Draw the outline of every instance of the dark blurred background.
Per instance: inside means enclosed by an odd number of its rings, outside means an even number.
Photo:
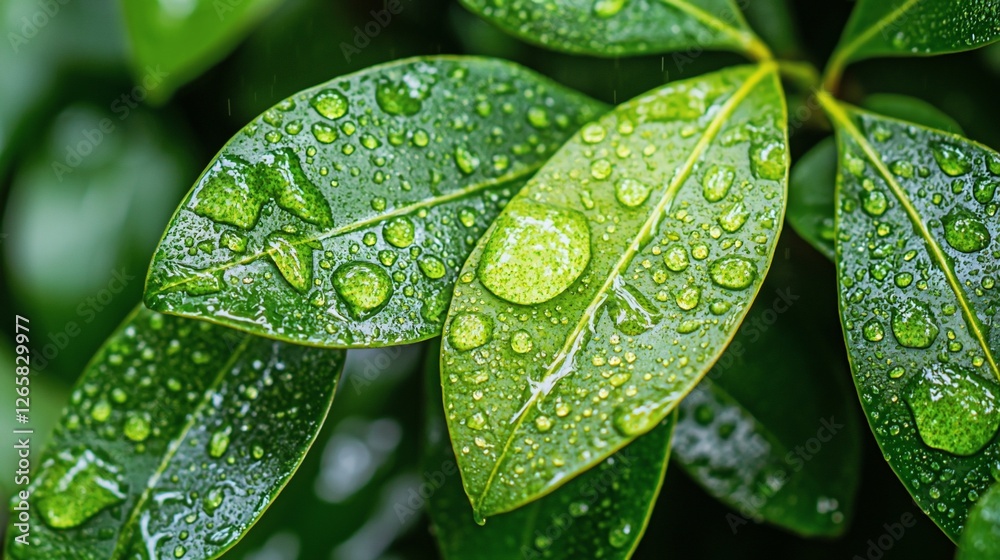
[[[365,46],[345,57],[343,48],[383,5],[382,0],[285,0],[229,44],[216,49],[190,81],[168,76],[171,83],[141,102],[131,97],[148,73],[131,56],[120,6],[112,0],[70,1],[24,44],[15,44],[8,33],[21,33],[21,18],[39,9],[30,1],[0,0],[0,21],[11,45],[0,45],[0,196],[2,200],[0,299],[5,309],[30,319],[36,373],[33,378],[33,419],[39,433],[51,429],[74,381],[96,348],[139,300],[150,254],[177,203],[212,156],[245,123],[291,93],[343,74],[402,57],[443,53],[488,55],[514,60],[606,102],[623,101],[665,82],[742,62],[736,54],[706,53],[691,57],[680,70],[672,54],[615,60],[563,55],[529,46],[499,32],[451,0],[399,0],[404,9]],[[419,474],[420,377],[421,347],[352,353],[334,412],[299,474],[249,536],[226,557],[256,560],[434,558],[437,552],[425,518],[400,523],[390,507]],[[664,490],[636,558],[942,558],[954,556],[953,544],[920,512],[884,461],[869,432],[865,429],[862,478],[854,520],[843,538],[833,541],[802,539],[765,525],[744,525],[734,534],[725,518],[728,510],[710,498],[677,469],[669,469]],[[926,59],[895,59],[864,62],[848,69],[841,95],[856,103],[871,93],[903,93],[924,99],[958,120],[970,138],[999,148],[1000,46],[974,52]],[[780,0],[751,1],[751,19],[783,55],[821,66],[833,48],[852,7],[851,1],[789,0],[795,35],[786,33],[772,8]],[[828,325],[828,344],[846,365],[837,317],[833,266],[785,228],[778,261],[790,261],[813,289],[803,300],[820,324]],[[800,155],[829,133],[817,118],[793,134],[793,156]],[[868,549],[907,512],[919,521],[886,551]],[[9,371],[14,322],[6,320],[0,340],[0,360]],[[1,446],[0,468],[5,473],[14,460],[12,448]],[[70,153],[82,139],[90,141],[88,154]],[[0,398],[12,401],[13,383],[2,384]],[[94,137],[102,119],[114,128]],[[5,478],[0,486],[5,500],[11,482]],[[789,95],[793,111],[802,94]]]

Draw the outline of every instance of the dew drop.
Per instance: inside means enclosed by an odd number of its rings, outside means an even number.
[[[764,144],[755,142],[751,146],[751,165],[754,175],[763,179],[776,181],[784,178],[787,172],[787,156],[785,148],[781,143],[773,142]]]
[[[454,154],[455,162],[461,172],[466,175],[469,175],[476,171],[480,165],[480,158],[473,152],[463,147],[456,147]]]
[[[524,330],[519,330],[514,332],[511,338],[511,347],[513,351],[519,354],[523,354],[531,351],[533,347],[533,342],[530,334]]]
[[[430,279],[439,279],[445,276],[446,272],[446,268],[443,262],[439,258],[432,256],[427,256],[422,258],[418,261],[418,265],[423,274]]]
[[[655,306],[636,288],[623,282],[620,277],[615,277],[612,296],[608,301],[609,313],[614,320],[617,328],[623,333],[630,336],[637,336],[648,331],[660,322],[662,316]]]
[[[612,528],[609,534],[609,544],[616,548],[621,548],[627,545],[631,541],[632,529],[631,524],[625,521],[620,521]]]
[[[609,18],[614,16],[621,12],[627,1],[628,0],[596,0],[593,7],[594,14],[601,18]]]
[[[208,450],[209,455],[214,458],[220,458],[227,451],[230,441],[230,436],[232,429],[229,425],[226,427],[216,431],[212,434],[209,441]]]
[[[393,292],[392,281],[386,271],[377,265],[365,262],[355,261],[344,264],[333,273],[333,282],[334,288],[347,305],[350,312],[356,319],[363,319],[377,312],[389,299]]]
[[[867,341],[876,342],[883,340],[884,336],[884,328],[881,322],[876,319],[870,319],[863,327],[863,335]]]
[[[972,213],[960,207],[956,207],[942,219],[946,242],[956,250],[965,253],[975,253],[987,247],[991,241],[991,235],[986,225]]]
[[[963,456],[972,455],[989,443],[1000,426],[1000,412],[997,408],[996,388],[979,379],[976,373],[970,370],[937,365],[924,371],[910,382],[906,398],[914,415],[920,437],[930,447]]]
[[[613,417],[613,425],[620,434],[627,437],[637,436],[647,432],[657,425],[662,418],[661,407],[656,403],[651,402],[635,407],[620,404],[615,410]]]
[[[710,202],[717,202],[723,199],[728,193],[735,179],[735,172],[732,167],[724,165],[714,165],[708,169],[702,183],[704,198]]]
[[[63,451],[46,464],[40,475],[39,485],[34,494],[35,503],[44,522],[54,529],[66,529],[78,526],[105,509],[123,502],[126,496],[118,469],[89,449],[70,451]]]
[[[943,142],[934,144],[932,148],[933,155],[941,170],[946,174],[952,177],[956,177],[964,175],[970,172],[972,168],[972,164],[967,154],[960,147]]]
[[[651,189],[647,184],[634,179],[626,178],[620,180],[616,183],[615,190],[616,197],[619,202],[626,207],[633,208],[640,206],[650,197]]]
[[[408,218],[404,216],[394,218],[387,222],[383,229],[383,236],[387,242],[396,247],[401,248],[409,247],[414,241],[415,237],[415,228],[413,222]]]
[[[664,253],[663,260],[668,269],[675,272],[680,272],[686,269],[689,265],[689,259],[686,249],[680,244],[670,244]]]
[[[349,107],[349,103],[347,97],[342,93],[336,90],[330,89],[324,89],[314,95],[310,101],[310,105],[315,109],[317,113],[328,119],[334,120],[342,117],[347,114]]]
[[[717,221],[724,231],[734,233],[740,229],[745,224],[749,217],[749,212],[746,208],[743,202],[737,202],[728,208],[725,213],[718,217]]]
[[[711,263],[709,270],[712,281],[719,286],[732,290],[740,290],[748,288],[753,283],[757,276],[757,271],[755,265],[747,259],[740,257],[724,257]]]
[[[862,206],[865,212],[871,216],[876,217],[883,215],[888,207],[888,200],[885,194],[881,191],[875,190],[876,191],[867,192],[862,195]]]
[[[453,318],[448,336],[450,344],[459,351],[468,351],[482,346],[488,342],[492,335],[492,322],[486,317],[477,313],[460,313]]]
[[[284,279],[296,290],[303,293],[310,287],[312,277],[313,249],[318,246],[317,242],[305,242],[298,238],[281,232],[271,233],[267,238],[267,253]]]
[[[391,115],[411,116],[417,114],[422,108],[422,102],[430,92],[413,76],[406,76],[403,81],[383,81],[378,84],[376,90],[376,102],[383,111]]]
[[[929,347],[934,341],[940,331],[932,313],[926,304],[912,299],[907,299],[894,310],[891,325],[894,336],[900,345],[909,348],[921,349]]]
[[[125,436],[129,439],[135,442],[141,442],[146,440],[150,434],[151,428],[149,420],[143,416],[135,414],[129,416],[126,420],[123,431]]]

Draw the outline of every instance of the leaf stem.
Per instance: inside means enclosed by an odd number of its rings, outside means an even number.
[[[811,63],[802,61],[778,60],[779,74],[807,92],[811,92],[820,87],[820,76],[818,70]]]
[[[747,34],[744,44],[745,48],[744,54],[749,58],[757,62],[773,61],[774,57],[769,47],[758,37],[752,34]]]

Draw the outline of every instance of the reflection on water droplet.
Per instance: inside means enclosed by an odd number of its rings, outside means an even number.
[[[349,107],[349,102],[346,96],[342,93],[336,90],[330,89],[324,89],[313,96],[310,101],[310,105],[321,115],[326,118],[331,120],[340,118],[347,114]]]
[[[946,242],[956,250],[965,253],[974,253],[980,251],[988,246],[991,240],[991,235],[986,225],[972,213],[962,207],[956,207],[942,219]]]
[[[358,319],[363,319],[379,311],[389,299],[393,292],[392,281],[386,271],[377,265],[365,262],[355,261],[344,264],[333,273],[333,285],[338,294],[346,303],[351,314]]]
[[[702,183],[703,187],[703,194],[706,200],[710,202],[716,202],[722,200],[727,194],[735,178],[735,172],[732,167],[724,165],[713,165],[708,169]]]
[[[613,417],[613,425],[620,434],[627,437],[639,436],[656,426],[663,417],[662,408],[658,403],[650,402],[634,407],[623,404],[616,407]]]
[[[450,324],[450,330],[448,335],[449,341],[453,347],[460,351],[468,351],[486,344],[492,336],[492,323],[490,319],[478,313],[459,313]]]
[[[958,455],[973,455],[992,440],[1000,424],[1000,412],[997,408],[996,387],[981,380],[975,372],[965,369],[942,366],[937,366],[922,372],[909,383],[906,398],[914,415],[920,437],[928,446]]]
[[[724,257],[711,263],[709,270],[710,276],[713,282],[721,287],[733,290],[740,290],[748,288],[753,283],[757,276],[757,271],[755,265],[747,259],[740,257]]]
[[[933,155],[941,170],[946,174],[953,177],[961,176],[970,172],[972,168],[972,163],[966,153],[959,147],[951,144],[940,142],[942,143],[935,143],[932,148]]]
[[[646,184],[637,180],[626,178],[620,180],[616,183],[615,192],[617,200],[626,207],[633,208],[640,206],[648,199],[652,189]]]
[[[54,529],[66,529],[80,525],[101,511],[124,501],[126,494],[118,468],[110,464],[90,450],[79,449],[74,451],[63,451],[46,463],[41,473],[38,487],[34,494],[34,501],[44,522]]]
[[[909,348],[921,349],[929,347],[937,337],[939,330],[934,315],[926,304],[916,300],[906,299],[893,311],[891,326],[894,335],[900,345]]]
[[[573,210],[560,209],[520,198],[512,202],[496,221],[493,232],[485,247],[478,268],[478,275],[483,285],[498,297],[513,303],[528,305],[547,301],[564,292],[583,272],[590,260],[590,231],[585,216]]]
[[[480,158],[473,152],[461,146],[460,147],[456,147],[454,155],[455,161],[461,172],[466,175],[472,174],[480,165]]]

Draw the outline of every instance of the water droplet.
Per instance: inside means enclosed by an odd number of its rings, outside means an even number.
[[[668,246],[663,256],[663,260],[668,269],[675,272],[680,272],[686,269],[689,265],[688,255],[686,249],[680,244],[673,244]]]
[[[458,216],[461,224],[466,227],[470,228],[474,226],[476,222],[476,213],[471,209],[467,208],[462,208],[459,212]]]
[[[333,142],[338,138],[338,134],[335,128],[320,122],[312,124],[311,130],[313,135],[317,141],[323,144],[329,144]]]
[[[721,200],[726,196],[734,181],[735,177],[735,172],[732,167],[724,165],[714,165],[708,169],[702,183],[703,187],[703,194],[706,200],[710,202],[717,202]]]
[[[91,450],[62,451],[46,464],[40,475],[39,485],[33,496],[43,521],[52,528],[65,529],[78,526],[108,507],[121,503],[126,496],[118,469],[99,457]]]
[[[972,168],[972,163],[966,153],[960,147],[950,144],[941,142],[933,145],[932,149],[933,155],[941,170],[946,174],[952,177],[962,176],[970,172]]]
[[[346,96],[342,93],[336,90],[330,89],[324,89],[314,95],[310,101],[310,104],[319,114],[328,119],[334,120],[342,117],[347,114],[349,107],[349,102]]]
[[[300,159],[293,150],[288,148],[262,155],[259,166],[259,179],[281,208],[312,224],[325,228],[333,225],[332,214],[328,203],[319,188],[308,179],[301,167]]]
[[[492,335],[492,322],[486,317],[477,313],[460,313],[453,318],[448,336],[450,344],[459,351],[468,351],[479,347],[487,343]]]
[[[151,428],[148,418],[137,414],[131,414],[126,420],[124,427],[124,433],[127,438],[135,442],[141,442],[146,440],[150,434]]]
[[[884,328],[881,322],[876,319],[872,319],[865,323],[863,330],[863,335],[867,341],[876,342],[883,340],[884,336]]]
[[[230,442],[230,436],[232,429],[229,425],[226,427],[216,431],[211,435],[208,447],[209,455],[214,458],[220,458],[226,451]]]
[[[996,388],[979,379],[975,372],[964,369],[939,366],[924,370],[910,382],[906,398],[914,415],[920,437],[928,446],[958,455],[972,455],[990,442],[1000,425],[1000,412],[997,408]]]
[[[594,161],[591,165],[591,175],[594,179],[601,180],[607,179],[611,174],[613,170],[613,165],[606,159],[601,159]]]
[[[429,89],[422,85],[416,76],[408,75],[401,82],[385,81],[378,83],[376,90],[376,102],[382,110],[391,115],[411,116],[417,114],[422,108],[422,103],[429,93]]]
[[[747,259],[740,257],[725,257],[712,262],[709,268],[710,277],[715,284],[731,290],[740,290],[748,288],[753,283],[757,276],[757,271],[755,265]]]
[[[691,310],[698,306],[701,293],[700,289],[694,286],[684,286],[677,294],[675,299],[678,306],[684,310]]]
[[[550,300],[566,290],[583,272],[590,260],[590,233],[586,218],[575,210],[559,209],[524,199],[515,199],[496,221],[494,230],[484,249],[478,268],[478,274],[482,284],[494,294],[507,301],[523,305],[530,305]]]
[[[267,253],[284,279],[296,290],[303,293],[310,287],[312,275],[313,249],[318,247],[318,242],[309,242],[282,232],[274,232],[267,237]]]
[[[626,4],[627,0],[596,0],[593,9],[596,16],[603,18],[609,18],[618,14]]]
[[[511,347],[516,353],[523,354],[531,351],[533,344],[531,336],[526,330],[517,330],[511,337]]]
[[[548,114],[544,107],[534,106],[528,109],[527,117],[529,122],[533,127],[540,129],[546,128],[551,125]]]
[[[414,241],[415,235],[415,230],[413,222],[408,217],[396,217],[387,222],[383,229],[383,236],[387,242],[396,247],[401,248],[409,247]]]
[[[480,165],[480,158],[473,152],[463,147],[456,147],[454,155],[456,164],[462,173],[466,175],[472,174]]]
[[[446,275],[446,268],[443,262],[435,256],[427,256],[422,258],[418,262],[418,266],[425,276],[431,279],[439,279]]]
[[[981,178],[974,183],[973,190],[974,197],[980,204],[989,204],[994,198],[997,188],[1000,187],[1000,183],[993,179]]]
[[[203,501],[203,508],[206,514],[211,516],[222,504],[224,500],[224,488],[220,486],[215,486],[208,491]]]
[[[991,235],[985,224],[972,213],[962,207],[956,207],[942,219],[946,242],[956,250],[965,253],[975,253],[987,247],[991,241]]]
[[[737,202],[728,208],[725,213],[718,217],[717,221],[724,231],[734,233],[740,229],[745,223],[749,217],[749,212],[746,208],[743,202]]]
[[[538,416],[535,420],[535,424],[537,429],[541,432],[547,432],[551,429],[553,425],[550,419],[546,416]]]
[[[908,348],[920,349],[929,347],[937,337],[939,330],[935,318],[926,304],[912,299],[907,299],[894,310],[891,325],[894,336],[901,345]]]
[[[256,188],[257,182],[252,166],[246,161],[236,156],[221,154],[205,173],[191,195],[191,209],[197,214],[217,222],[231,225],[246,229],[252,228],[258,220],[266,196],[261,189]]]
[[[649,330],[659,323],[662,317],[656,307],[636,288],[623,282],[620,277],[616,277],[613,286],[613,295],[608,301],[609,314],[613,318],[618,329],[623,333],[630,336],[637,336]]]
[[[787,172],[787,153],[782,143],[774,142],[763,144],[755,142],[751,146],[751,165],[754,175],[767,180],[780,180],[784,178]]]
[[[616,548],[621,548],[627,545],[632,540],[632,525],[625,521],[620,521],[612,528],[609,534],[609,544]]]
[[[365,262],[355,261],[344,264],[333,273],[333,282],[334,288],[347,305],[354,318],[363,319],[377,312],[389,299],[393,292],[392,281],[386,271],[377,265]]]
[[[650,430],[657,425],[662,418],[662,408],[656,403],[649,402],[637,407],[625,405],[619,405],[615,410],[613,417],[613,425],[620,434],[627,437],[638,436]]]
[[[582,140],[588,144],[595,144],[600,142],[606,137],[606,131],[604,127],[599,124],[593,123],[584,127],[581,133]]]
[[[862,206],[865,212],[871,216],[876,217],[883,215],[888,207],[888,200],[883,192],[876,190],[862,194]]]
[[[620,180],[616,183],[615,192],[617,200],[623,205],[629,208],[634,208],[639,206],[645,202],[649,197],[652,189],[646,184],[637,180],[626,178]]]

